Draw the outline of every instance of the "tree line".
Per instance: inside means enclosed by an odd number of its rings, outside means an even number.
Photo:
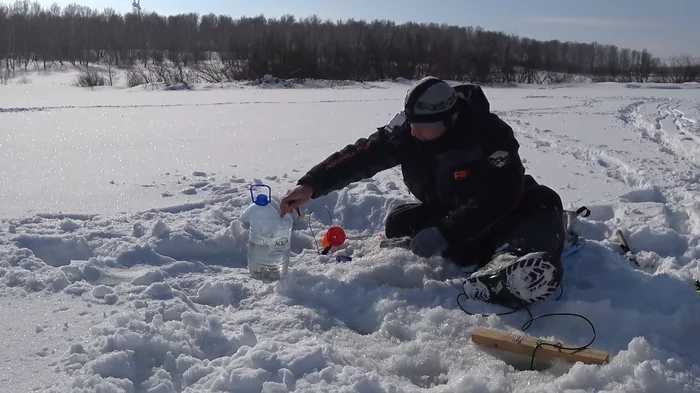
[[[596,43],[561,42],[557,40],[541,41],[474,27],[461,27],[442,24],[411,23],[399,24],[386,20],[365,21],[361,20],[329,21],[313,16],[300,19],[290,16],[267,18],[263,16],[234,18],[224,15],[190,13],[165,16],[154,12],[118,13],[111,9],[100,11],[74,3],[62,9],[56,4],[44,9],[38,2],[20,0],[10,4],[0,3],[0,66],[9,71],[16,69],[62,67],[66,62],[75,65],[108,64],[110,76],[114,68],[127,68],[130,85],[154,81],[178,82],[187,81],[220,82],[230,80],[252,80],[271,74],[283,79],[308,78],[367,81],[401,78],[414,79],[430,74],[447,79],[487,84],[506,83],[561,83],[584,75],[595,81],[640,82],[700,82],[700,62],[687,54],[663,61],[647,52]]]

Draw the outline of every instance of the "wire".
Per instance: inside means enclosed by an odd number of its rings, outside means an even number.
[[[333,218],[332,214],[326,205],[324,205],[324,207],[328,214],[329,215],[330,225],[333,225]]]
[[[532,317],[525,323],[521,329],[523,331],[527,330],[535,320],[552,316],[572,316],[580,318],[586,321],[591,327],[593,334],[593,336],[590,342],[582,346],[576,347],[568,347],[564,346],[560,343],[551,343],[540,340],[536,340],[536,345],[533,351],[530,364],[530,370],[533,370],[533,367],[535,358],[535,354],[538,348],[544,346],[548,346],[558,348],[562,350],[567,350],[576,351],[586,349],[595,341],[597,334],[593,323],[587,318],[579,314],[573,313],[548,313],[532,318]]]
[[[479,314],[473,313],[464,308],[458,299],[463,296],[468,299],[469,298],[464,291],[457,296],[457,303],[461,310],[470,315],[479,315],[483,317],[487,317],[492,315],[501,316],[509,315],[521,310],[521,309],[525,309],[529,313],[531,320],[533,317],[526,303],[523,302],[519,305],[515,307],[510,307],[509,305],[499,304],[504,307],[511,308],[511,310],[506,312],[500,313],[489,313]],[[563,287],[560,285],[561,292],[555,301],[558,301],[563,295]]]
[[[515,308],[500,304],[504,307],[511,308],[511,310],[506,312],[500,313],[485,313],[481,314],[473,313],[464,308],[458,299],[463,296],[468,299],[468,296],[464,292],[457,295],[457,303],[460,308],[464,312],[469,315],[478,315],[483,317],[487,317],[492,315],[501,316],[509,315],[521,310],[521,309],[525,309],[532,319],[532,315],[526,305],[521,305]]]
[[[550,313],[541,315],[534,317],[527,304],[523,302],[519,306],[513,307],[503,304],[499,304],[504,307],[511,308],[511,310],[503,313],[477,314],[470,312],[462,306],[459,299],[463,296],[469,298],[464,291],[457,296],[457,303],[461,310],[470,315],[479,315],[483,317],[487,317],[492,315],[501,316],[513,314],[523,309],[528,313],[529,318],[522,326],[520,330],[525,331],[529,329],[536,320],[552,316],[572,316],[580,318],[586,321],[591,327],[593,333],[593,337],[590,342],[582,346],[576,347],[566,347],[559,343],[551,343],[538,339],[536,340],[536,344],[531,357],[530,370],[533,370],[536,351],[543,346],[549,346],[561,349],[574,351],[586,349],[595,341],[597,334],[593,323],[587,318],[579,314],[571,313]],[[563,295],[564,289],[560,284],[561,292],[555,301],[558,301]]]
[[[317,240],[312,227],[311,222],[311,213],[307,213],[306,216],[310,232],[314,240],[318,254],[321,255],[320,247]],[[347,240],[361,240],[369,238],[373,236],[371,233],[367,235],[360,235],[351,237],[347,237]],[[329,216],[331,227],[333,224],[333,218],[332,214],[326,205],[323,206],[327,212]]]
[[[311,224],[310,214],[307,215],[307,220],[310,231],[314,240],[316,246],[317,252],[320,256],[321,253],[320,248],[319,246],[315,235]]]

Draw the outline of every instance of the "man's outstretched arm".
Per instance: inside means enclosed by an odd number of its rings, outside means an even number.
[[[343,188],[351,183],[373,176],[377,173],[400,164],[399,150],[394,136],[386,127],[382,127],[366,138],[362,138],[327,157],[327,158],[309,170],[304,176],[300,178],[297,184],[310,186],[314,192],[312,198],[316,198]],[[397,130],[393,132],[401,132]]]

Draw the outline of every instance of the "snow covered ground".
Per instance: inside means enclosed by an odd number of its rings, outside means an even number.
[[[468,316],[455,301],[466,273],[438,258],[420,259],[406,251],[377,248],[387,210],[411,199],[394,169],[310,203],[304,210],[312,219],[296,221],[292,241],[294,256],[290,274],[278,283],[260,282],[248,277],[245,261],[247,234],[239,218],[249,201],[248,186],[262,181],[270,185],[277,201],[304,171],[338,148],[374,131],[401,109],[406,83],[355,84],[338,88],[263,89],[249,86],[198,85],[192,91],[169,91],[148,87],[83,89],[69,86],[76,73],[29,74],[22,82],[0,86],[0,384],[6,392],[258,392],[315,391],[338,392],[700,392],[700,298],[691,284],[700,277],[700,85],[604,84],[484,89],[495,111],[514,127],[530,174],[559,191],[570,209],[585,205],[593,212],[577,225],[588,245],[565,260],[564,297],[532,306],[532,313],[569,312],[582,314],[594,323],[597,335],[593,347],[611,352],[611,362],[604,366],[556,364],[531,371],[519,361],[474,346],[469,335],[478,326],[517,332],[528,318],[523,311],[503,317]],[[536,321],[527,334],[582,345],[592,338],[588,326],[577,318],[554,317]],[[331,256],[318,256],[310,228],[318,239],[331,224],[341,225],[352,238]],[[613,231],[621,228],[638,256],[639,269],[619,253]],[[469,300],[465,305],[481,312],[503,312]],[[336,262],[334,255],[351,255],[352,262]]]

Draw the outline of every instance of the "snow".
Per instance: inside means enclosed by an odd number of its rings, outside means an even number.
[[[248,231],[239,218],[250,202],[249,185],[262,182],[271,185],[274,205],[307,169],[332,152],[385,124],[401,106],[408,81],[331,86],[316,81],[294,88],[268,88],[243,84],[191,85],[186,91],[157,88],[79,88],[71,86],[74,71],[26,74],[22,82],[0,86],[0,262],[0,381],[5,391],[88,392],[276,392],[299,391],[376,392],[584,392],[700,392],[700,299],[691,284],[700,277],[700,91],[697,85],[597,84],[484,88],[494,111],[514,127],[528,172],[560,192],[568,208],[589,207],[593,214],[575,224],[587,246],[565,258],[565,291],[560,301],[544,301],[531,308],[535,315],[553,312],[579,313],[593,321],[597,335],[593,347],[611,352],[610,364],[599,366],[556,362],[528,370],[529,363],[474,346],[469,333],[481,326],[516,332],[528,319],[523,311],[507,316],[469,316],[460,310],[456,299],[466,272],[438,258],[422,259],[405,250],[378,248],[384,218],[391,207],[410,201],[397,167],[307,204],[292,236],[293,262],[288,276],[276,283],[250,279],[244,263]],[[591,340],[589,326],[577,318],[554,317],[536,321],[526,333],[579,345]],[[318,242],[330,225],[342,225],[350,239],[331,255],[318,256],[311,228]],[[641,267],[637,268],[620,252],[613,232],[619,228],[626,235]],[[504,311],[471,300],[462,304],[479,313]],[[335,255],[352,256],[352,262],[336,262]]]

